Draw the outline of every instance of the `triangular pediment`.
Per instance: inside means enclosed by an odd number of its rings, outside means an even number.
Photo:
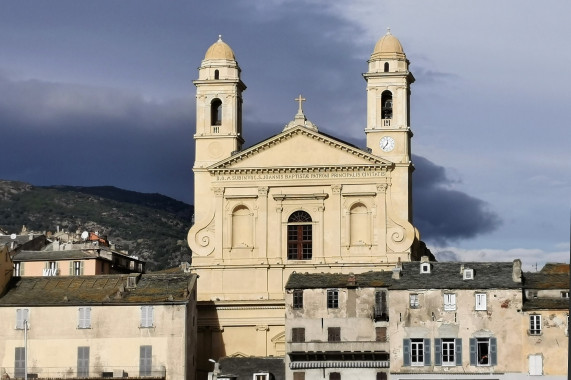
[[[215,164],[209,167],[210,171],[231,170],[259,169],[267,168],[273,170],[281,168],[328,168],[351,167],[390,167],[393,163],[355,147],[342,141],[300,126],[283,132]]]

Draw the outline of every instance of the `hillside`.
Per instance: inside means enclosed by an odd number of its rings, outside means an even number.
[[[148,270],[158,270],[190,260],[190,251],[186,242],[186,236],[191,223],[192,206],[159,194],[148,194],[125,190],[109,186],[96,187],[48,186],[33,186],[26,183],[0,180],[0,228],[10,233],[19,233],[24,225],[28,230],[40,232],[54,231],[58,228],[70,231],[84,230],[98,231],[100,235],[106,235],[111,243],[115,244],[118,249],[126,250],[130,253],[148,261]]]

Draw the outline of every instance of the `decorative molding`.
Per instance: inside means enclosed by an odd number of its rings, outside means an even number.
[[[324,193],[311,193],[309,194],[274,194],[273,196],[274,200],[278,201],[299,200],[320,200],[322,201],[328,198],[328,194]]]
[[[223,187],[212,187],[212,191],[213,191],[216,197],[222,197],[224,194],[225,188]]]
[[[265,309],[263,310],[272,309],[281,309],[285,310],[285,306],[216,306],[217,311],[218,310],[260,310]]]
[[[360,197],[358,196],[367,197],[373,197],[377,195],[377,193],[373,192],[351,192],[349,193],[342,193],[342,196],[345,197]]]
[[[224,198],[228,200],[243,199],[253,199],[258,198],[258,195],[254,194],[249,194],[247,195],[225,195]]]
[[[388,190],[389,185],[388,183],[384,183],[382,184],[378,184],[377,186],[377,190],[381,193],[386,193],[387,188]]]
[[[267,196],[269,188],[266,186],[264,187],[258,187],[258,195],[262,197],[263,197]]]
[[[341,185],[337,185],[337,184],[335,185],[331,185],[332,192],[335,194],[339,194],[341,191],[343,186]]]

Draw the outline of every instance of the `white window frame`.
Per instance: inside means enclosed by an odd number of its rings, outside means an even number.
[[[419,296],[419,294],[417,293],[410,293],[409,296],[409,304],[410,308],[414,308],[415,309],[420,307]]]
[[[483,366],[487,367],[491,366],[492,357],[490,356],[492,355],[491,350],[491,346],[490,338],[477,338],[476,341],[476,355],[477,361],[476,366]],[[486,357],[487,363],[481,363],[481,358],[479,361],[480,355],[480,349],[483,345],[487,345],[487,355],[483,355]]]
[[[441,348],[442,362],[442,366],[456,366],[456,355],[455,348],[456,350],[455,341],[457,341],[453,338],[443,338],[441,342],[442,347]],[[448,356],[448,360],[445,360],[445,353],[446,349],[450,353],[446,356]]]
[[[431,273],[430,269],[430,263],[422,263],[420,267],[420,273],[423,274],[427,274]]]
[[[541,335],[542,331],[542,319],[540,314],[533,314],[529,315],[529,334],[532,335]]]
[[[473,269],[466,268],[463,272],[463,279],[466,280],[472,280],[474,278],[474,274]]]
[[[568,299],[569,297],[569,291],[561,291],[561,298]]]
[[[476,293],[475,296],[475,310],[479,310],[483,311],[487,310],[487,294],[485,293]]]
[[[30,326],[29,321],[30,313],[28,308],[18,308],[20,309],[16,309],[16,324],[15,329],[18,329],[23,330],[24,328],[24,321],[27,321],[28,325],[28,330]]]
[[[424,366],[424,361],[425,363],[424,356],[425,352],[424,347],[424,339],[410,339],[410,355],[411,355],[410,359],[411,366]],[[416,352],[416,356],[415,358],[414,352]]]
[[[18,277],[22,276],[21,275],[21,264],[20,262],[16,262],[15,261],[14,266],[13,276]]]
[[[78,310],[78,329],[87,329],[91,328],[91,307],[79,307]]]
[[[444,309],[446,311],[455,311],[456,309],[456,294],[454,293],[444,293],[443,297]]]
[[[253,376],[253,380],[269,380],[269,373],[265,372],[266,373],[254,373]]]
[[[141,310],[140,327],[143,328],[150,328],[154,327],[154,310],[153,306],[141,306]]]

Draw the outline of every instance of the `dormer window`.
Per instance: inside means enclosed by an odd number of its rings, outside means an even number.
[[[466,280],[472,280],[474,278],[474,274],[473,269],[464,269],[463,274],[463,279]]]
[[[135,276],[129,276],[127,279],[127,288],[133,289],[131,288],[136,288],[137,281],[137,277]]]
[[[426,273],[430,273],[430,263],[422,263],[420,266],[420,272],[421,274]]]

